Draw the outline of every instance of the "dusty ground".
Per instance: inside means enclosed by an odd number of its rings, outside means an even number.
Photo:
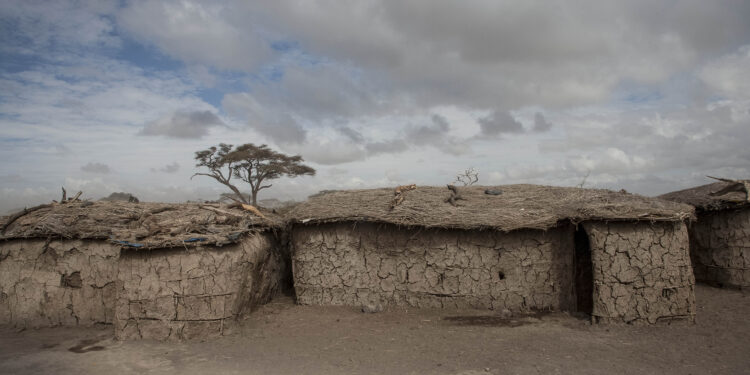
[[[353,373],[526,374],[602,374],[711,374],[750,373],[750,297],[749,293],[698,286],[697,290],[698,322],[692,326],[681,324],[654,327],[622,326],[591,326],[583,320],[561,314],[543,315],[505,320],[482,311],[448,311],[404,310],[365,314],[353,308],[296,306],[288,299],[280,299],[264,307],[247,319],[235,335],[205,342],[163,343],[149,341],[121,342],[112,340],[112,328],[78,329],[59,328],[23,331],[0,330],[0,374],[54,373],[65,374],[173,373],[182,374],[322,374]]]

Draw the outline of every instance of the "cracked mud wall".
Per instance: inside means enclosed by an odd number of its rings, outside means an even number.
[[[512,311],[553,310],[570,310],[576,306],[573,285],[574,249],[572,225],[543,231],[527,230],[511,232],[422,229],[404,229],[393,225],[366,223],[338,223],[318,225],[299,225],[294,227],[291,235],[294,282],[298,303],[320,305],[386,305],[437,308],[465,308],[508,309]]]
[[[87,240],[61,240],[30,239],[0,242],[0,324],[28,328],[67,325],[75,325],[112,324],[115,298],[114,280],[116,273],[119,248],[103,241]]]
[[[693,322],[695,314],[694,279],[688,251],[688,234],[684,223],[610,222],[591,222],[582,224],[589,236],[592,255],[594,290],[592,319],[597,322],[654,323],[658,321],[681,319]]]
[[[118,298],[116,307],[115,330],[116,336],[121,339],[137,339],[142,338],[162,340],[201,338],[222,335],[230,330],[235,320],[258,305],[267,302],[278,290],[284,271],[284,265],[279,253],[273,236],[268,232],[245,237],[238,243],[219,248],[171,249],[145,251],[125,250],[121,256],[117,281]]]
[[[697,222],[689,228],[691,258],[693,262],[695,276],[698,281],[715,285],[742,288],[750,288],[750,207],[733,210],[711,211],[699,213]]]

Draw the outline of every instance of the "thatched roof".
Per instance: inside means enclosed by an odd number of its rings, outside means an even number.
[[[19,217],[6,226],[7,221],[14,216],[0,218],[0,240],[56,237],[70,239],[106,239],[126,247],[146,249],[193,246],[204,245],[221,245],[239,241],[243,235],[281,226],[281,220],[269,212],[264,219],[242,209],[231,209],[217,205],[192,203],[188,204],[109,202],[105,201],[91,202],[76,201],[63,204],[54,203],[27,213]]]
[[[457,200],[455,207],[445,201],[451,194],[447,187],[418,186],[416,190],[405,192],[403,201],[390,211],[390,203],[394,196],[394,188],[363,190],[338,191],[313,197],[293,209],[288,216],[294,223],[319,223],[349,221],[365,221],[389,223],[406,226],[434,227],[468,229],[491,229],[508,231],[525,228],[544,229],[556,226],[562,221],[580,222],[590,220],[623,221],[681,221],[693,217],[694,211],[690,206],[627,193],[604,190],[530,185],[490,186],[459,187],[459,193],[464,199]],[[489,195],[484,192],[488,189],[501,190],[501,195]]]
[[[733,183],[727,182],[717,182],[714,183],[669,193],[659,196],[659,198],[675,202],[687,204],[694,206],[699,210],[718,210],[736,208],[750,206],[750,202],[746,201],[744,192],[732,192],[719,196],[713,196],[709,194],[717,192]]]

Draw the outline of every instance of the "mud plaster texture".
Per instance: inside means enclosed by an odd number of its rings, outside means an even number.
[[[589,238],[592,256],[594,288],[592,317],[595,322],[652,323],[659,321],[678,319],[693,322],[695,315],[694,279],[688,251],[688,236],[686,226],[681,223],[671,223],[593,222],[583,224]]]
[[[298,225],[293,228],[291,236],[294,283],[298,303],[316,305],[376,306],[381,309],[390,306],[410,306],[426,308],[462,308],[507,309],[514,311],[549,310],[568,310],[574,307],[573,273],[574,247],[572,225],[547,230],[523,230],[510,232],[424,229],[407,229],[388,224],[342,222],[316,225]]]
[[[29,239],[0,242],[0,324],[23,328],[33,328],[50,326],[108,324],[113,322],[115,298],[115,278],[119,253],[119,248],[103,241],[81,240],[59,240]]]
[[[219,248],[173,249],[145,251],[127,250],[122,254],[117,275],[117,299],[115,319],[115,334],[118,339],[149,339],[166,340],[203,338],[221,335],[230,331],[236,318],[248,312],[258,305],[267,302],[278,290],[284,267],[273,237],[269,232],[246,237],[238,243]]]
[[[696,279],[700,282],[743,289],[750,288],[750,208],[745,208],[698,212],[698,220],[690,229],[690,250]]]

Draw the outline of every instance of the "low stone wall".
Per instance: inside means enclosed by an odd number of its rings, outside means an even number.
[[[741,288],[750,288],[750,208],[740,208],[742,209],[715,211],[699,212],[697,222],[689,229],[690,235],[690,248],[691,256],[697,281],[714,285]]]
[[[592,256],[594,288],[592,317],[594,321],[607,322],[644,323],[654,323],[665,320],[684,319],[693,322],[695,314],[694,279],[688,251],[688,235],[685,225],[681,223],[613,222],[608,223],[594,222],[583,224],[589,238]]]
[[[30,328],[67,325],[75,325],[112,324],[115,298],[115,278],[120,248],[103,241],[81,240],[59,240],[29,239],[0,242],[0,323],[17,327]]]
[[[505,309],[516,311],[547,310],[569,310],[574,308],[575,298],[573,287],[574,247],[572,225],[546,231],[526,230],[511,232],[422,229],[407,229],[388,224],[350,223],[298,225],[293,228],[291,236],[293,272],[297,299],[300,304],[361,306],[370,305],[389,305],[440,308],[459,307]]]
[[[270,232],[246,237],[238,243],[218,248],[173,249],[142,251],[126,249],[122,254],[117,275],[117,303],[115,323],[115,335],[121,339],[144,338],[160,340],[202,338],[220,335],[227,332],[236,318],[259,304],[267,302],[277,291],[283,274],[283,264]]]

